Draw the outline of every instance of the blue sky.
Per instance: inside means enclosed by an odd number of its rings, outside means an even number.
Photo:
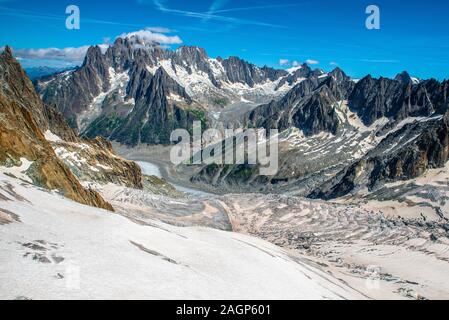
[[[205,48],[211,57],[236,55],[256,64],[287,69],[294,61],[301,62],[309,61],[314,66],[328,71],[338,65],[353,77],[360,78],[368,74],[391,77],[403,70],[408,70],[412,75],[422,78],[449,79],[449,29],[446,24],[449,13],[449,1],[443,0],[416,1],[382,0],[363,1],[359,0],[276,0],[206,0],[123,0],[119,1],[77,0],[66,1],[0,0],[0,46],[10,44],[25,66],[40,65],[69,65],[77,62],[83,54],[84,46],[112,42],[118,35],[151,27],[154,35],[168,40],[166,44],[174,48],[180,45],[197,45]],[[369,4],[376,4],[381,9],[381,30],[368,30],[365,26],[366,15],[365,10]],[[81,13],[81,30],[69,30],[65,29],[66,7],[72,4],[79,6]],[[50,48],[78,48],[56,51],[27,49],[45,49]],[[55,52],[59,55],[58,59],[50,59]]]

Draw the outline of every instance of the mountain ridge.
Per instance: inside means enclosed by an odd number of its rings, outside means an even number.
[[[64,118],[55,108],[42,102],[33,85],[18,61],[13,58],[11,49],[7,46],[4,52],[0,54],[0,103],[1,107],[0,128],[1,141],[0,150],[0,161],[2,169],[29,182],[51,190],[57,190],[67,197],[84,204],[96,206],[113,211],[112,206],[108,203],[96,192],[88,188],[84,188],[82,184],[85,180],[106,183],[110,182],[120,185],[141,189],[143,188],[141,170],[134,162],[124,160],[115,154],[110,143],[99,137],[92,140],[82,139],[69,127]]]
[[[425,119],[444,115],[448,108],[448,81],[419,80],[402,71],[395,79],[366,77],[357,81],[350,78],[338,67],[328,73],[305,64],[291,70],[278,70],[267,67],[260,68],[237,57],[211,59],[203,48],[183,46],[173,51],[163,49],[156,44],[143,42],[137,37],[117,39],[104,53],[98,46],[90,48],[82,67],[72,76],[66,74],[56,75],[50,83],[36,83],[44,99],[58,103],[67,98],[70,102],[64,105],[78,104],[69,113],[78,117],[75,122],[83,128],[83,134],[92,138],[98,135],[132,147],[141,144],[170,144],[170,131],[179,128],[190,130],[192,121],[201,121],[204,128],[255,127],[280,130],[285,147],[280,153],[291,161],[281,163],[279,173],[273,177],[257,177],[255,169],[242,165],[234,166],[218,179],[216,169],[205,167],[192,181],[212,181],[223,186],[227,185],[227,180],[244,187],[262,186],[269,193],[275,186],[296,187],[303,185],[301,195],[316,195],[316,188],[326,189],[326,175],[335,175],[361,160],[391,134],[395,134],[401,123],[413,119]],[[83,100],[73,101],[65,92],[80,75],[94,73],[96,81],[90,82],[95,90],[89,87],[84,92],[91,92]],[[320,135],[324,137],[330,153],[315,154],[318,161],[312,162],[304,155],[304,147],[300,141],[307,141],[316,148],[307,152],[320,151]],[[377,170],[386,170],[384,162],[380,161]],[[78,101],[92,101],[88,104],[80,105]],[[52,98],[56,92],[62,100]],[[56,86],[62,86],[62,90],[52,90]],[[241,171],[251,175],[241,177]],[[299,130],[299,134],[292,134],[292,130]],[[332,157],[331,147],[337,153]],[[383,181],[379,175],[376,180]]]

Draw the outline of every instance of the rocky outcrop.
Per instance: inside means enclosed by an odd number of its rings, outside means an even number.
[[[119,38],[103,55],[100,49],[91,48],[83,66],[71,74],[61,74],[47,84],[39,81],[44,98],[55,84],[63,86],[60,102],[55,100],[58,110],[68,105],[78,120],[85,112],[73,108],[73,96],[63,93],[75,86],[76,78],[73,74],[84,74],[101,80],[93,84],[97,91],[87,90],[81,109],[93,111],[83,135],[90,138],[99,136],[133,146],[140,144],[169,144],[171,131],[178,128],[191,129],[193,121],[201,121],[204,128],[208,126],[226,128],[235,124],[284,131],[285,142],[289,163],[284,163],[282,175],[271,180],[290,182],[311,179],[304,190],[308,193],[330,176],[344,168],[333,183],[323,185],[323,189],[313,195],[331,197],[347,193],[363,185],[373,189],[377,183],[412,177],[435,164],[432,160],[418,164],[423,146],[418,153],[401,143],[405,141],[418,141],[415,136],[429,131],[422,124],[412,132],[405,132],[390,143],[397,143],[393,149],[384,148],[385,155],[380,152],[381,142],[387,136],[395,137],[400,128],[408,128],[412,118],[434,122],[435,117],[445,114],[448,108],[449,82],[441,83],[435,80],[420,81],[403,72],[393,79],[366,77],[357,82],[352,80],[339,67],[326,75],[322,70],[312,70],[307,64],[288,70],[278,70],[267,67],[260,68],[237,57],[210,59],[204,49],[196,47],[181,47],[175,51],[165,50],[155,43],[147,43],[136,37]],[[204,181],[263,181],[242,165],[232,169],[208,166],[199,176]],[[298,152],[303,148],[314,154],[319,164],[312,163]],[[101,92],[100,99],[94,100],[93,94]],[[432,158],[429,151],[425,151],[425,158]],[[321,155],[311,148],[326,151]],[[407,164],[400,163],[400,158],[407,159]],[[433,140],[436,133],[424,138]],[[378,153],[366,154],[374,148]],[[235,108],[223,109],[230,104]],[[320,146],[321,137],[326,145]],[[301,167],[299,160],[308,165]],[[324,173],[326,177],[316,178]]]
[[[159,44],[146,41],[135,35],[117,39],[102,55],[100,47],[90,47],[83,65],[75,70],[36,80],[36,87],[47,104],[56,106],[64,115],[71,126],[77,129],[79,133],[89,137],[99,135],[109,138],[113,137],[132,145],[139,143],[164,143],[168,140],[165,133],[158,132],[165,127],[171,128],[181,124],[181,128],[190,129],[184,123],[184,118],[191,117],[203,121],[207,118],[202,109],[221,107],[241,101],[241,85],[247,91],[245,97],[257,103],[264,103],[280,96],[305,77],[323,75],[322,71],[312,70],[306,65],[292,73],[267,67],[260,68],[237,57],[211,59],[201,47],[183,46],[174,51],[162,49]],[[137,133],[140,129],[134,129],[128,132],[129,137],[125,137],[125,131],[138,120],[130,119],[131,113],[139,109],[138,113],[145,109],[155,111],[156,106],[166,109],[166,104],[161,97],[158,102],[149,87],[154,77],[162,79],[166,88],[170,87],[175,99],[180,97],[182,101],[176,101],[173,116],[168,117],[168,123],[161,122],[165,119],[157,115],[152,124],[148,125],[146,130],[153,131],[143,135]],[[156,73],[162,68],[165,75],[162,77]],[[156,112],[161,116],[167,111],[161,110]],[[188,109],[196,109],[192,114]]]
[[[335,134],[338,128],[339,120],[335,108],[338,102],[332,94],[330,90],[327,86],[322,86],[315,92],[312,95],[306,102],[299,106],[292,116],[292,122],[293,126],[302,130],[305,135],[314,135],[323,132],[330,132]]]
[[[277,70],[267,67],[260,69],[256,66],[245,61],[237,57],[231,57],[227,59],[221,61],[227,76],[231,83],[243,83],[248,85],[252,87],[256,84],[264,82],[268,79],[272,81],[278,79],[282,76],[286,76],[288,72],[281,70]]]
[[[338,128],[339,122],[335,107],[339,99],[335,97],[327,82],[320,83],[317,77],[313,77],[303,81],[288,92],[286,96],[279,101],[274,101],[269,104],[260,106],[250,113],[248,117],[248,122],[250,126],[259,127],[263,127],[267,129],[277,129],[283,131],[291,127],[295,127],[301,130],[307,135],[313,135],[323,131],[335,133]]]
[[[277,176],[264,179],[253,172],[247,176],[238,175],[237,170],[243,170],[245,166],[206,166],[193,178],[194,182],[209,183],[223,187],[235,185],[265,188],[270,184],[279,183],[286,188],[298,188],[302,194],[315,198],[332,199],[363,190],[375,190],[386,183],[412,179],[420,176],[429,169],[443,167],[448,160],[447,127],[447,116],[442,117],[449,109],[448,81],[441,83],[435,80],[419,81],[403,79],[392,80],[383,78],[375,79],[369,76],[356,83],[346,76],[342,70],[338,68],[328,74],[308,78],[293,88],[280,100],[259,106],[249,113],[245,123],[250,127],[276,128],[286,133],[279,137],[286,140],[280,144],[280,168]],[[333,134],[319,136],[320,132]],[[293,128],[300,129],[300,134],[296,133]],[[315,160],[311,162],[307,157]]]
[[[344,73],[344,71],[339,68],[336,68],[325,77],[321,84],[327,86],[330,90],[335,98],[339,101],[348,100],[350,95],[353,90],[355,85],[354,81]]]
[[[143,189],[142,175],[140,167],[134,161],[128,161],[117,156],[114,152],[110,143],[103,138],[98,137],[92,140],[85,140],[80,143],[72,143],[62,140],[51,142],[52,145],[57,155],[70,169],[79,180],[85,182],[93,182],[101,184],[113,183],[114,184],[136,189]]]
[[[17,61],[13,59],[9,49],[0,58],[0,74],[2,99],[1,103],[2,141],[0,164],[11,167],[20,164],[20,159],[24,158],[33,163],[29,173],[34,183],[50,189],[58,189],[66,196],[82,203],[113,209],[98,195],[82,187],[78,180],[103,184],[112,183],[132,188],[143,189],[141,169],[133,162],[122,159],[115,154],[110,143],[104,139],[95,137],[91,140],[79,138],[67,124],[63,116],[53,107],[43,104],[36,93],[32,84],[25,74]]]
[[[76,70],[63,72],[52,77],[45,78],[40,81],[38,80],[36,85],[38,90],[42,93],[42,98],[45,103],[49,105],[55,105],[64,116],[72,127],[76,129],[80,126],[76,116],[88,110],[94,98],[98,96],[101,92],[107,91],[110,87],[110,83],[109,64],[103,55],[100,48],[97,46],[89,48],[86,57],[82,66]]]
[[[376,79],[368,76],[358,82],[349,97],[349,106],[362,120],[367,125],[371,125],[377,120],[384,117],[396,121],[400,121],[408,117],[426,117],[436,113],[441,114],[445,112],[445,102],[449,93],[447,81],[442,83],[435,80],[429,80],[421,82],[418,84],[404,84],[403,82],[384,78]]]
[[[304,64],[292,72],[283,77],[279,82],[277,88],[278,89],[286,85],[287,84],[291,85],[298,82],[298,81],[310,78],[316,78],[324,74],[324,72],[318,69],[312,70],[308,64],[304,63]]]
[[[407,71],[403,71],[403,72],[397,75],[396,74],[395,80],[405,85],[411,85],[415,84],[415,83],[412,78]]]
[[[135,96],[137,97],[136,104],[132,111],[123,121],[118,123],[118,127],[111,130],[112,132],[108,138],[128,145],[136,145],[140,143],[155,144],[170,144],[170,136],[172,131],[178,128],[191,128],[194,121],[202,121],[204,126],[206,121],[203,111],[194,107],[193,102],[182,87],[177,83],[160,67],[153,76],[148,71],[142,71],[140,79]],[[172,95],[176,99],[169,99]]]
[[[43,104],[40,102],[31,82],[26,76],[20,65],[13,57],[10,48],[6,47],[5,52],[0,55],[0,165],[4,167],[11,167],[23,165],[25,160],[31,163],[29,167],[25,168],[27,175],[35,184],[51,190],[58,190],[65,196],[83,204],[99,207],[109,210],[113,210],[112,206],[105,201],[99,194],[94,191],[83,188],[71,171],[57,158],[53,149],[42,133],[41,129],[45,130],[49,128],[48,122]]]
[[[385,183],[411,179],[419,177],[429,169],[444,167],[449,158],[449,114],[425,121],[418,121],[406,125],[401,129],[388,135],[379,145],[360,160],[343,170],[333,178],[325,183],[310,194],[309,198],[319,198],[327,200],[341,197],[359,191],[364,188],[372,191]]]

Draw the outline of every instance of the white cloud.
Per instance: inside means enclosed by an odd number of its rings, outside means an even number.
[[[301,63],[295,60],[295,61],[292,62],[292,66],[294,67],[298,67],[302,64]]]
[[[280,58],[279,63],[281,66],[285,66],[290,64],[290,61],[287,59],[281,59]]]
[[[338,63],[336,62],[330,62],[330,65],[333,66],[338,66]]]
[[[73,47],[60,49],[61,48],[52,48],[30,49],[18,49],[14,50],[14,56],[18,58],[25,59],[44,59],[59,60],[63,60],[76,63],[81,62],[84,58],[89,47],[90,46],[81,46],[83,47],[71,48]]]
[[[148,27],[144,29],[150,31],[157,33],[170,33],[174,31],[168,28],[162,27]]]
[[[320,63],[320,62],[316,60],[315,60],[310,59],[306,60],[306,63],[310,65],[316,65]]]
[[[149,43],[156,42],[163,45],[179,44],[183,43],[179,36],[168,36],[164,34],[151,31],[152,28],[147,28],[145,29],[129,33],[125,33],[119,36],[121,38],[136,38],[145,43]]]
[[[23,59],[28,61],[33,60],[33,61],[44,60],[48,63],[48,61],[57,61],[66,63],[69,65],[74,65],[82,63],[90,46],[83,46],[79,47],[57,48],[18,49],[14,49],[14,56],[18,59]],[[149,27],[142,30],[121,35],[118,37],[129,37],[127,38],[135,37],[146,43],[159,42],[163,48],[173,44],[179,44],[183,41],[177,36],[168,36],[162,33],[172,32],[171,30],[163,27]],[[111,41],[111,38],[103,38],[104,43],[99,45],[100,49],[105,53]],[[160,32],[156,32],[157,29]]]

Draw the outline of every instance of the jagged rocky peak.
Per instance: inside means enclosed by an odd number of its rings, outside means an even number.
[[[337,66],[334,70],[329,73],[329,75],[337,80],[337,82],[342,83],[342,82],[350,80],[350,79],[342,69],[338,67]]]
[[[357,83],[353,91],[350,96],[350,108],[356,112],[364,123],[366,125],[371,125],[377,120],[383,117],[393,117],[394,111],[399,109],[403,103],[403,85],[396,81],[390,79],[384,78],[375,79],[368,75]]]
[[[89,82],[95,82],[99,80],[99,86],[106,92],[109,88],[109,82],[110,76],[109,69],[110,65],[104,54],[99,46],[91,46],[88,50],[85,59],[83,63],[83,67],[86,67],[78,70],[79,73],[84,73],[83,76],[88,77]],[[92,79],[96,75],[98,79]]]
[[[276,73],[275,70],[267,67],[262,69],[258,68],[257,66],[235,56],[231,56],[221,62],[224,68],[228,78],[232,83],[241,83],[246,84],[251,87],[254,87],[255,84],[263,83],[268,79],[273,80],[277,77],[279,77],[279,73]]]
[[[347,100],[355,85],[353,81],[338,67],[328,74],[329,76],[325,78],[322,84],[327,86],[331,91],[338,101]]]
[[[181,46],[175,51],[177,55],[185,61],[188,62],[196,62],[200,60],[203,60],[208,59],[208,56],[205,50],[205,49],[195,46]]]
[[[211,81],[216,85],[216,81],[212,72],[210,68],[209,58],[205,50],[202,48],[194,46],[182,46],[172,53],[170,52],[172,63],[178,65],[187,70],[189,74],[193,74],[195,71],[195,69],[203,72],[208,75]]]
[[[67,197],[80,203],[107,209],[113,210],[112,206],[108,203],[96,192],[83,188],[71,171],[58,159],[52,147],[45,137],[47,130],[53,126],[49,122],[55,119],[56,112],[43,105],[35,91],[32,84],[18,62],[12,57],[11,50],[7,49],[0,57],[0,167],[7,168],[20,166],[27,167],[21,171],[26,173],[22,178],[33,184],[52,190],[57,190]],[[70,130],[66,125],[64,130]]]
[[[356,111],[359,116],[366,125],[370,125],[380,118],[386,118],[396,121],[401,121],[410,116],[414,117],[429,116],[436,112],[440,114],[445,113],[447,108],[445,93],[446,91],[444,83],[440,83],[435,80],[424,81],[412,86],[405,85],[401,82],[395,80],[384,78],[375,79],[370,76],[367,76],[356,84],[349,98],[349,103],[351,110]]]
[[[12,58],[12,56],[13,56],[11,47],[7,45],[8,46],[5,46],[3,54],[4,54],[4,57],[2,58]]]
[[[179,97],[183,98],[187,103],[191,103],[192,101],[188,95],[183,87],[178,84],[175,80],[171,78],[163,68],[159,68],[152,79],[152,84],[148,90],[151,90],[151,94],[147,95],[144,97],[146,100],[150,100],[154,99],[154,95],[159,95],[159,99],[166,98],[173,94],[177,95]],[[148,106],[151,101],[147,101],[146,106]]]
[[[13,56],[11,48],[7,45],[4,51],[0,56],[0,93],[6,98],[10,99],[11,101],[16,100],[21,102],[23,107],[24,107],[30,112],[34,114],[35,120],[44,131],[48,128],[48,123],[46,120],[44,107],[31,82],[17,60]]]
[[[165,59],[168,55],[167,51],[156,42],[137,34],[125,35],[116,39],[113,45],[106,50],[105,56],[111,66],[118,72],[123,72],[130,69],[134,63],[138,63],[142,65],[154,66],[157,65],[158,61]]]
[[[274,101],[269,104],[260,106],[253,110],[248,117],[248,121],[256,126],[261,126],[267,129],[276,128],[282,131],[294,127],[299,129],[307,136],[315,135],[321,132],[329,132],[335,134],[339,127],[339,119],[334,107],[337,103],[337,99],[331,90],[327,85],[318,86],[318,79],[313,77],[303,81],[297,85],[291,90],[279,101]]]
[[[411,85],[418,84],[420,81],[416,78],[411,77],[409,73],[406,71],[404,71],[395,76],[395,80],[405,85]]]
[[[286,84],[292,85],[301,79],[305,79],[311,77],[313,74],[313,70],[305,63],[299,67],[295,67],[284,72],[286,73],[284,77],[280,80],[276,89],[278,89],[282,87]]]
[[[293,116],[293,122],[294,126],[302,130],[307,135],[315,135],[321,132],[330,132],[335,134],[339,125],[339,120],[334,108],[337,102],[337,100],[327,86],[323,86],[316,90],[312,95],[308,101],[302,106],[301,106]]]
[[[84,61],[83,65],[87,65],[89,64],[94,65],[99,62],[103,63],[103,54],[101,48],[98,46],[92,46],[88,48]]]
[[[373,191],[387,183],[407,180],[419,177],[429,169],[444,167],[448,160],[449,136],[448,115],[423,121],[419,121],[407,124],[402,128],[390,134],[365,156],[340,172],[311,193],[308,197],[330,200],[363,190],[363,188]]]

